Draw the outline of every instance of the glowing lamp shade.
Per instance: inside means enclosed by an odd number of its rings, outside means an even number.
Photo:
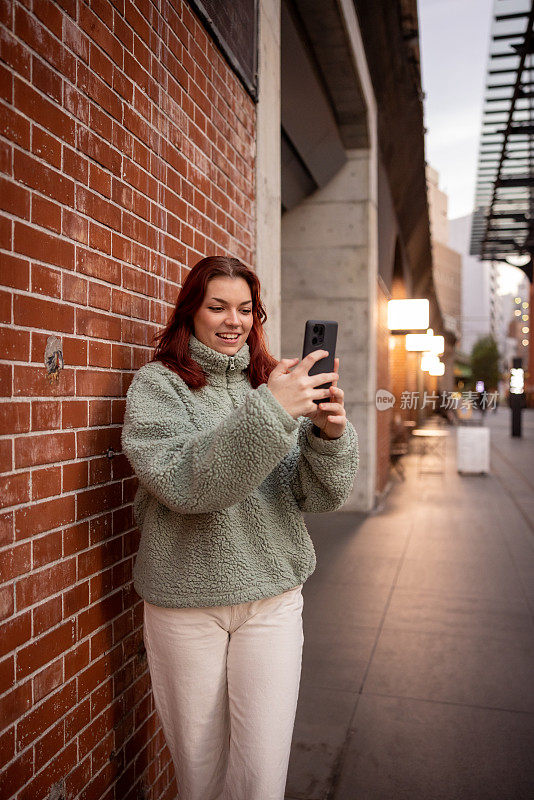
[[[434,336],[432,333],[432,329],[428,329],[428,332],[424,334],[407,334],[405,344],[407,351],[428,351],[438,355],[444,352],[444,336]]]
[[[440,335],[432,336],[430,351],[437,355],[444,354],[444,336]]]
[[[429,300],[424,299],[408,299],[392,300],[388,301],[388,328],[391,330],[427,330],[429,323]]]
[[[430,368],[428,371],[430,375],[436,376],[440,376],[444,375],[445,368],[445,364],[443,362],[439,361],[438,362],[438,363]]]
[[[423,352],[421,359],[421,369],[428,372],[435,367],[440,363],[439,358],[437,355],[431,352]]]

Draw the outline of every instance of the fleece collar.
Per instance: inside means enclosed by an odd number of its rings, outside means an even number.
[[[189,349],[192,357],[203,369],[211,383],[220,383],[225,385],[227,381],[244,380],[243,372],[250,363],[250,354],[249,347],[247,342],[232,356],[221,353],[206,345],[191,334],[189,341]],[[234,369],[230,369],[233,361]]]

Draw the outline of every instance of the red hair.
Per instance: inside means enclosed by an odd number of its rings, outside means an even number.
[[[209,281],[218,276],[226,276],[232,278],[243,278],[247,283],[251,291],[253,324],[247,339],[250,352],[250,363],[245,371],[253,388],[267,382],[269,375],[278,362],[267,350],[263,328],[267,314],[260,297],[260,282],[256,274],[236,258],[220,256],[209,256],[198,261],[189,273],[179,293],[174,310],[165,328],[159,333],[155,335],[153,340],[158,340],[154,354],[150,361],[159,360],[181,377],[192,390],[201,388],[207,384],[206,375],[198,363],[191,357],[188,346],[190,335],[194,333],[194,315],[203,302]]]

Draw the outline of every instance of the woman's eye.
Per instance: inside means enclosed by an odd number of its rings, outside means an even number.
[[[209,307],[209,310],[215,311],[219,311],[224,310],[220,307]],[[252,309],[244,309],[243,308],[242,313],[249,314],[252,312]]]

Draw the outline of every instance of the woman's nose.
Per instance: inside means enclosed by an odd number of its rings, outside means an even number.
[[[227,319],[226,320],[227,324],[232,325],[238,325],[239,323],[239,319],[237,311],[229,311],[227,315]]]

